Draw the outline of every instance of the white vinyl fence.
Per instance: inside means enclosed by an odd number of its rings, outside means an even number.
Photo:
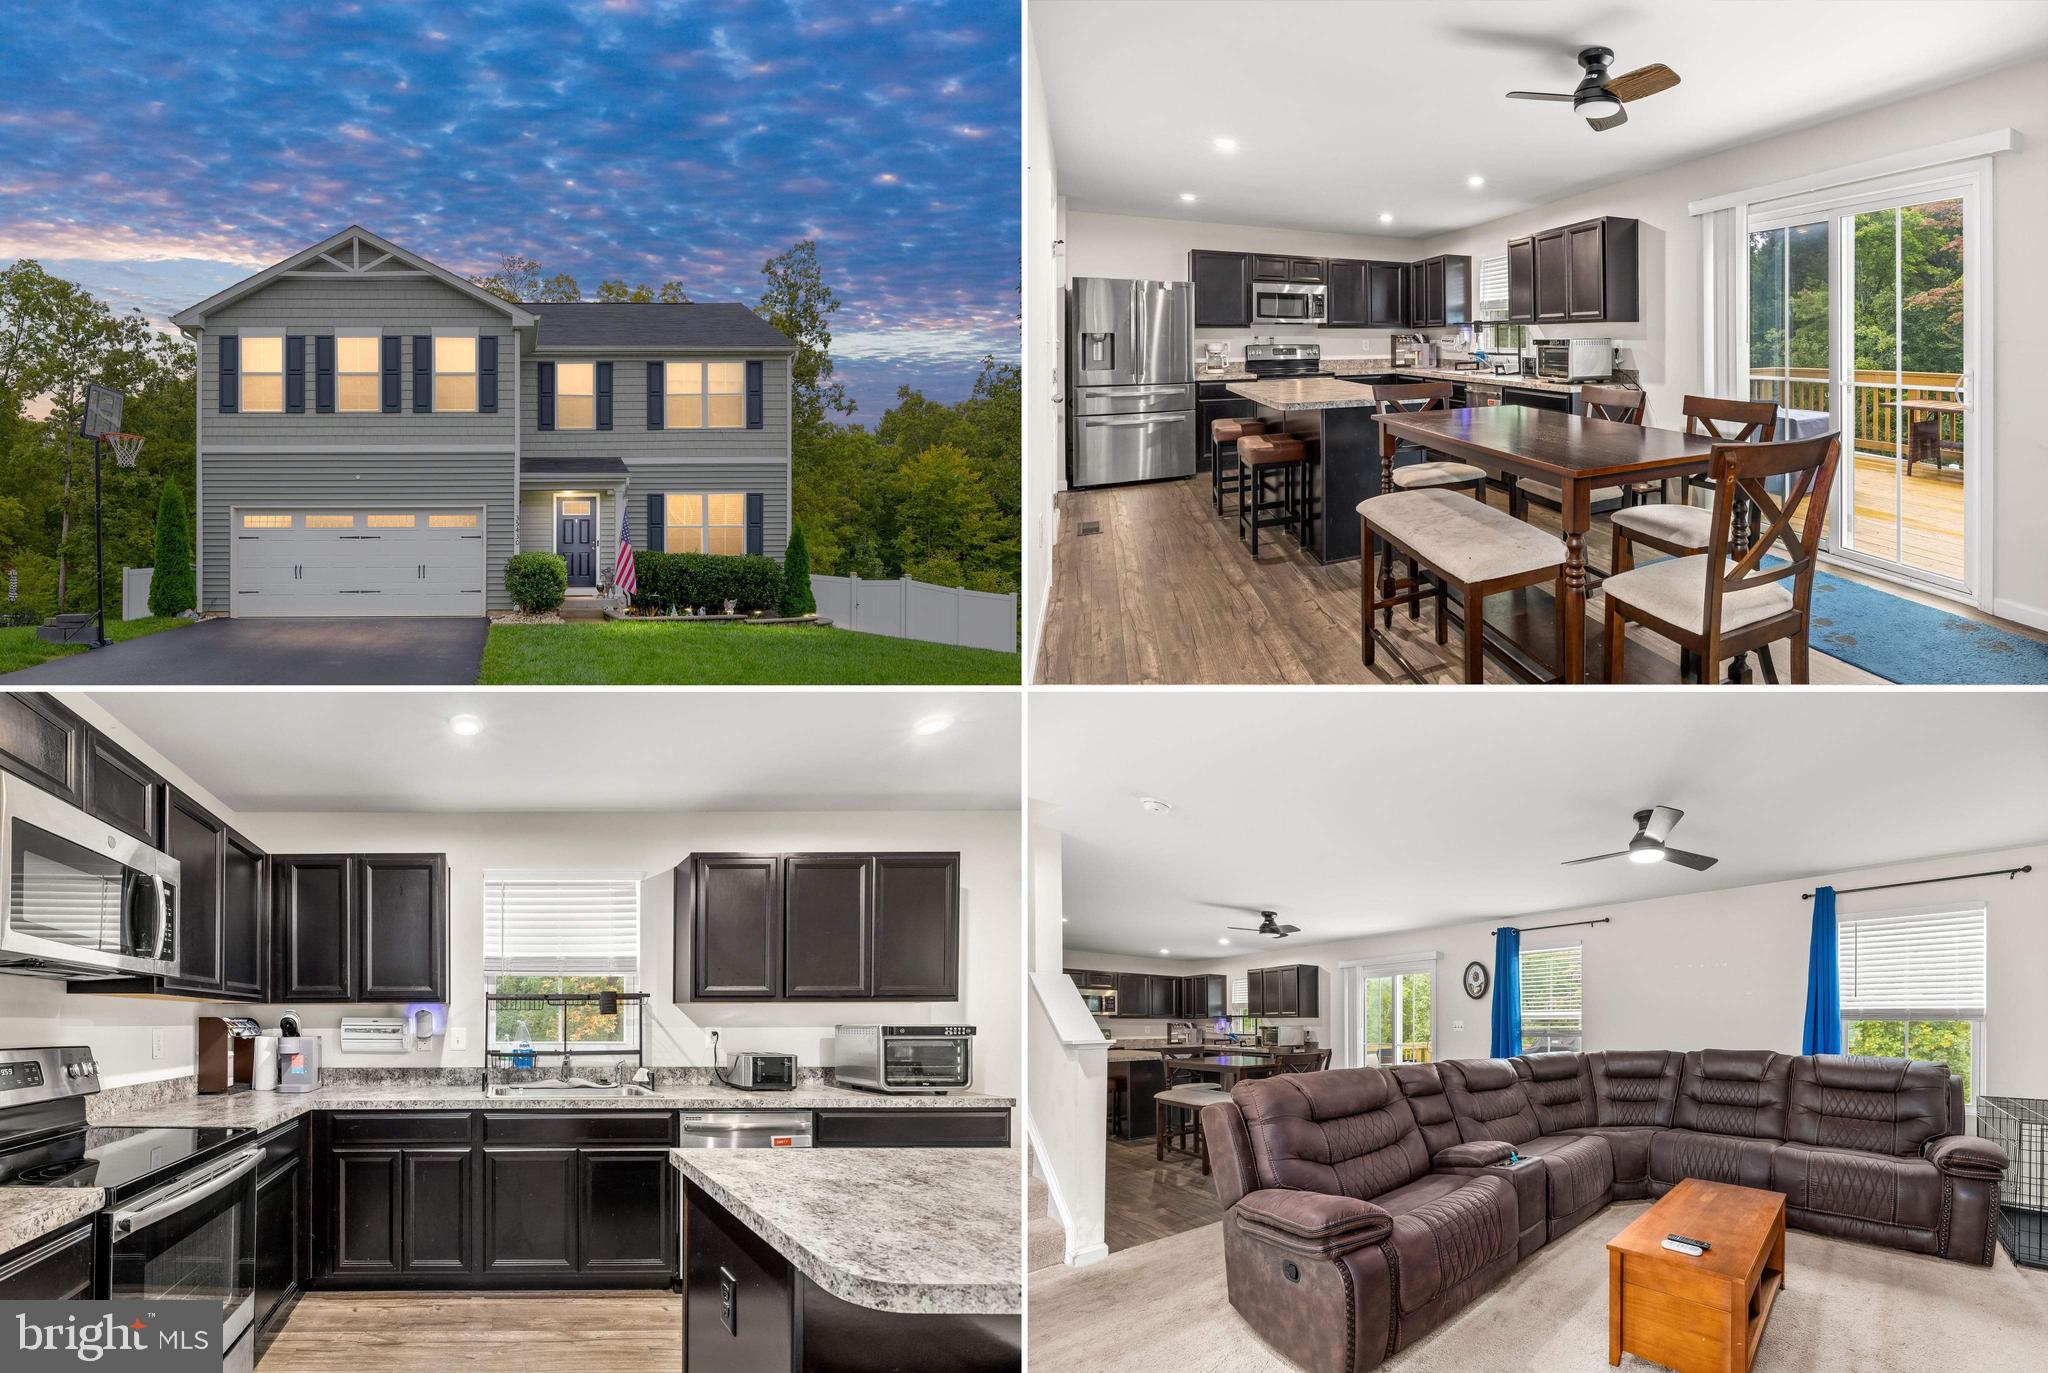
[[[819,615],[844,628],[871,633],[1006,652],[1016,652],[1016,598],[1014,593],[998,594],[935,586],[908,578],[880,581],[812,574],[811,581]]]
[[[121,615],[124,620],[135,620],[149,617],[150,612],[148,602],[154,567],[130,567],[122,569],[121,579],[122,593],[122,604]]]

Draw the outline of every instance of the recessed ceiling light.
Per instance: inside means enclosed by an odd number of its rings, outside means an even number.
[[[1170,953],[1170,949],[1162,948],[1158,951],[1161,956],[1168,956]]]
[[[1192,203],[1197,199],[1196,195],[1192,193],[1180,193],[1179,198],[1182,202]]]
[[[1170,812],[1173,808],[1169,802],[1153,797],[1140,797],[1139,802],[1141,809],[1154,814],[1164,814]]]
[[[1378,217],[1378,222],[1382,224],[1391,224],[1393,221],[1393,216],[1389,213],[1381,213]]]
[[[481,719],[475,715],[465,713],[456,715],[449,722],[451,730],[457,735],[466,737],[478,735],[483,727]]]
[[[1238,147],[1236,139],[1225,137],[1219,137],[1214,140],[1214,145],[1217,151],[1225,153],[1234,153]]]
[[[1218,938],[1218,944],[1220,945],[1227,946],[1232,942],[1226,937]]]
[[[952,715],[940,713],[927,716],[917,721],[913,728],[916,734],[922,736],[936,735],[950,728],[956,722]]]
[[[1485,183],[1485,179],[1482,175],[1474,174],[1467,177],[1467,187],[1476,188],[1482,187]]]

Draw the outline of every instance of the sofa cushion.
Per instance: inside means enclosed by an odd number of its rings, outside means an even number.
[[[1819,1055],[1794,1058],[1790,1066],[1785,1138],[1798,1143],[1897,1156],[1917,1156],[1928,1141],[1950,1131],[1948,1112],[1949,1072],[1944,1064],[1889,1058]]]
[[[1614,1183],[1618,1186],[1631,1186],[1645,1182],[1649,1175],[1649,1160],[1652,1141],[1661,1131],[1654,1127],[1593,1126],[1570,1133],[1603,1139],[1608,1146]]]
[[[1239,1224],[1255,1237],[1293,1253],[1322,1258],[1335,1257],[1386,1238],[1392,1229],[1389,1215],[1374,1203],[1346,1197],[1288,1189],[1264,1189],[1244,1196],[1235,1210]]]
[[[1537,1158],[1547,1173],[1549,1219],[1554,1221],[1574,1216],[1588,1207],[1611,1199],[1615,1175],[1611,1152],[1605,1139],[1578,1135],[1546,1135],[1516,1147],[1523,1156]]]
[[[1672,1124],[1679,1083],[1681,1055],[1668,1051],[1608,1051],[1586,1054],[1595,1107],[1594,1125],[1625,1127],[1668,1127]]]
[[[1369,1200],[1428,1172],[1429,1156],[1409,1105],[1389,1072],[1371,1067],[1286,1075],[1237,1083],[1230,1095],[1242,1112],[1259,1187],[1299,1189]]]
[[[1784,1140],[1790,1061],[1785,1055],[1761,1050],[1704,1050],[1685,1053],[1672,1123],[1678,1128],[1691,1131],[1770,1140]]]
[[[1758,1188],[1771,1187],[1773,1153],[1779,1146],[1776,1141],[1677,1129],[1655,1133],[1650,1150],[1650,1176],[1654,1190],[1665,1189],[1688,1177]]]
[[[1861,1220],[1925,1230],[1936,1228],[1939,1221],[1943,1184],[1939,1170],[1931,1162],[1850,1149],[1833,1149],[1788,1142],[1773,1151],[1772,1188],[1785,1193],[1789,1207]]]
[[[1390,1070],[1410,1104],[1430,1155],[1434,1155],[1462,1141],[1435,1063],[1397,1065]]]
[[[1592,1088],[1585,1055],[1576,1053],[1544,1053],[1520,1056],[1512,1060],[1542,1131],[1547,1134],[1590,1126],[1595,1123]]]
[[[1516,1254],[1518,1234],[1517,1200],[1512,1186],[1501,1177],[1431,1175],[1381,1195],[1374,1202],[1392,1217],[1392,1243],[1398,1262],[1397,1284],[1399,1308],[1404,1312],[1416,1310],[1496,1260]]]
[[[1512,1062],[1502,1059],[1441,1060],[1437,1067],[1462,1140],[1504,1140],[1517,1145],[1544,1134]]]

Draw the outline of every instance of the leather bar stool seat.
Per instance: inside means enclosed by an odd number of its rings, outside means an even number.
[[[1299,437],[1283,434],[1243,435],[1237,442],[1237,464],[1239,472],[1238,525],[1240,539],[1248,538],[1251,554],[1257,557],[1260,528],[1295,526],[1298,542],[1306,546],[1305,505],[1296,488],[1307,486],[1303,480],[1311,446]],[[1268,481],[1278,480],[1279,489],[1269,489]]]
[[[1483,488],[1488,479],[1485,470],[1473,465],[1449,461],[1424,461],[1394,468],[1393,485],[1398,490]]]
[[[1262,434],[1265,428],[1264,421],[1254,417],[1235,417],[1213,419],[1210,430],[1210,448],[1212,483],[1212,505],[1219,516],[1224,514],[1223,499],[1226,492],[1241,501],[1239,474],[1235,461],[1235,444],[1243,437]],[[1226,474],[1226,446],[1229,450],[1229,470]]]

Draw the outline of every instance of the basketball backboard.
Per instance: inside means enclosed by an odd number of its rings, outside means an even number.
[[[84,407],[81,414],[80,435],[86,438],[94,438],[121,430],[124,398],[120,391],[96,383],[87,385]]]

